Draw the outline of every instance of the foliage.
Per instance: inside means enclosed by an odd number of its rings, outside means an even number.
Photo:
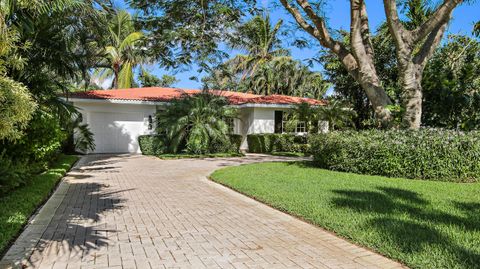
[[[108,28],[107,44],[104,49],[104,59],[97,65],[104,68],[97,69],[97,75],[99,80],[113,77],[111,87],[116,89],[121,88],[131,88],[134,76],[134,68],[138,65],[146,61],[147,57],[142,49],[143,33],[135,28],[134,20],[128,11],[124,10],[118,10],[110,20]]]
[[[0,154],[0,196],[12,189],[13,189],[25,183],[26,176],[28,170],[25,164],[13,162],[10,157],[5,154],[6,152],[4,149]]]
[[[168,146],[168,152],[177,153],[185,146],[186,152],[196,154],[212,153],[219,149],[212,148],[211,145],[218,145],[229,144],[228,134],[229,128],[227,121],[235,118],[237,113],[236,109],[229,107],[227,99],[221,96],[211,94],[208,92],[192,95],[184,95],[180,98],[172,101],[163,111],[159,111],[157,118],[157,133],[162,134],[166,134],[166,142]]]
[[[242,79],[248,76],[252,76],[258,67],[263,65],[279,57],[286,56],[289,52],[281,47],[281,41],[278,35],[283,21],[279,20],[272,27],[269,15],[264,16],[256,16],[238,27],[233,39],[229,42],[230,47],[246,52],[248,54],[239,54],[229,61],[234,68],[235,73],[240,72],[242,75]]]
[[[329,126],[329,130],[345,129],[346,128],[353,125],[352,119],[356,116],[356,112],[347,107],[338,100],[331,100],[324,106],[320,106],[317,108],[319,116],[319,120],[328,122]]]
[[[129,0],[128,3],[139,12],[138,22],[148,35],[148,54],[163,66],[175,68],[187,64],[197,62],[202,70],[208,65],[218,63],[226,54],[219,49],[220,42],[226,40],[232,33],[231,29],[237,26],[242,17],[254,9],[257,1],[249,0],[245,1],[231,0],[206,1],[200,0],[184,0],[166,1],[144,0]]]
[[[333,232],[339,236],[401,262],[411,268],[451,268],[462,269],[477,268],[480,260],[480,245],[476,243],[478,239],[480,223],[479,213],[480,199],[480,185],[424,181],[361,175],[331,171],[311,167],[308,162],[302,163],[276,163],[252,164],[225,168],[214,172],[210,177],[215,181],[225,185],[276,208]]]
[[[28,178],[28,184],[0,196],[0,253],[2,253],[8,245],[19,233],[27,222],[29,218],[34,212],[48,197],[56,185],[63,176],[78,159],[76,156],[61,155],[48,170],[41,174]]]
[[[221,89],[227,89],[244,92],[251,92],[265,95],[280,94],[321,99],[326,92],[330,84],[325,82],[321,73],[312,71],[306,66],[299,61],[294,60],[289,55],[289,51],[281,47],[280,30],[283,21],[279,21],[272,27],[269,16],[256,16],[237,28],[235,33],[236,37],[229,41],[231,48],[242,50],[245,54],[239,54],[222,64],[211,70],[210,75],[203,79],[204,84],[206,88]]]
[[[20,83],[14,81],[8,78],[0,76],[0,140],[5,139],[12,140],[20,138],[24,129],[25,129],[36,108],[36,104],[29,93],[27,88]]]
[[[138,138],[140,148],[143,155],[150,155],[162,157],[175,156],[179,154],[169,154],[167,150],[166,137],[163,135],[143,135]],[[229,143],[215,144],[210,145],[211,149],[211,152],[215,152],[212,154],[223,153],[239,153],[242,140],[242,135],[228,134],[229,139]],[[183,156],[205,156],[203,155],[181,154]],[[183,148],[178,151],[184,150]]]
[[[430,61],[424,73],[423,82],[424,102],[423,107],[422,122],[427,126],[441,127],[451,129],[467,130],[480,129],[480,43],[479,39],[461,35],[450,35],[447,41],[434,55]]]
[[[141,151],[143,155],[151,155],[155,156],[163,154],[166,152],[165,137],[164,135],[143,135],[138,137],[138,140]]]
[[[320,62],[324,63],[325,73],[327,76],[327,81],[331,83],[334,87],[334,93],[333,97],[348,107],[350,107],[357,113],[353,120],[356,128],[361,129],[379,126],[374,117],[373,109],[363,89],[348,72],[339,60],[336,55],[328,51],[324,51],[319,58]],[[395,53],[395,47],[386,25],[382,24],[372,38],[372,43],[375,54],[374,63],[376,68],[377,74],[382,81],[384,88],[394,104],[399,104],[401,92],[398,83],[398,74]],[[348,47],[350,40],[347,32],[340,32],[344,42]]]
[[[146,70],[142,68],[139,75],[138,79],[142,87],[170,87],[179,82],[174,76],[172,76],[165,74],[160,78],[150,73]]]
[[[380,175],[384,176],[459,182],[475,182],[479,180],[480,170],[480,134],[476,132],[464,133],[454,131],[431,129],[423,129],[418,131],[403,131],[393,130],[389,131],[373,130],[358,132],[334,132],[323,135],[314,136],[310,140],[316,164],[321,167],[333,170],[363,174]]]
[[[292,134],[247,134],[248,149],[250,153],[261,153],[284,152],[295,152],[308,153],[310,150],[310,146],[307,142],[307,136],[299,136]]]

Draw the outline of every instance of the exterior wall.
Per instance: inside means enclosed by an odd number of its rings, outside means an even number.
[[[123,104],[103,102],[75,102],[74,105],[79,108],[82,114],[83,122],[88,124],[96,139],[100,140],[104,143],[109,142],[108,148],[114,148],[116,143],[117,150],[111,152],[123,152],[140,153],[140,149],[138,145],[138,136],[141,135],[154,133],[155,125],[150,131],[148,128],[148,118],[150,114],[155,119],[156,107],[153,105],[131,104]],[[93,153],[107,153],[101,149],[106,145],[100,145],[95,141],[97,145],[96,149]],[[111,140],[102,136],[108,136],[109,132],[112,135]]]
[[[238,134],[241,134],[243,137],[241,148],[243,150],[248,150],[247,135],[249,134],[270,133],[274,133],[275,113],[276,110],[283,110],[278,108],[273,107],[261,108],[256,107],[254,108],[241,108],[239,120],[237,121],[239,126],[235,128],[239,130]]]

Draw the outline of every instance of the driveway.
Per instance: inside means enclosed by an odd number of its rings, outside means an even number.
[[[341,239],[328,232],[266,206],[206,179],[211,172],[221,167],[253,162],[290,160],[289,158],[260,155],[249,155],[243,158],[193,160],[189,159],[164,161],[153,157],[137,155],[91,155],[82,158],[75,168],[64,179],[55,193],[36,216],[2,260],[0,266],[7,267],[12,264],[17,267],[54,268],[256,268],[398,268],[402,265]]]

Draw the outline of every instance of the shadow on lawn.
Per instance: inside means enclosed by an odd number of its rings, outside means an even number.
[[[431,206],[430,202],[422,198],[418,193],[408,190],[386,187],[377,187],[378,191],[333,190],[338,196],[332,200],[334,206],[341,208],[348,208],[360,212],[372,213],[375,217],[364,223],[365,229],[373,229],[401,252],[412,254],[418,252],[424,252],[429,248],[441,249],[442,253],[449,254],[455,263],[448,266],[460,265],[464,268],[480,268],[480,253],[474,251],[456,243],[450,236],[435,228],[435,225],[454,226],[457,230],[469,232],[480,232],[480,203],[465,203],[453,202],[453,206],[461,212],[462,216],[446,213]]]

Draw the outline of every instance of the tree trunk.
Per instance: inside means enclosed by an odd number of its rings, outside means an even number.
[[[114,89],[118,89],[118,81],[119,73],[119,69],[118,65],[114,65],[113,69],[114,73],[113,88]]]
[[[402,124],[404,128],[413,129],[419,129],[421,124],[422,106],[422,88],[421,84],[423,71],[423,68],[419,66],[413,64],[409,64],[406,68],[401,68],[400,73],[400,80],[404,94],[404,103],[405,113],[402,120]]]
[[[390,99],[381,85],[379,80],[375,73],[375,75],[364,75],[359,78],[360,84],[364,90],[374,110],[375,115],[381,124],[384,128],[389,126],[392,120],[392,116],[388,106],[392,104]]]

